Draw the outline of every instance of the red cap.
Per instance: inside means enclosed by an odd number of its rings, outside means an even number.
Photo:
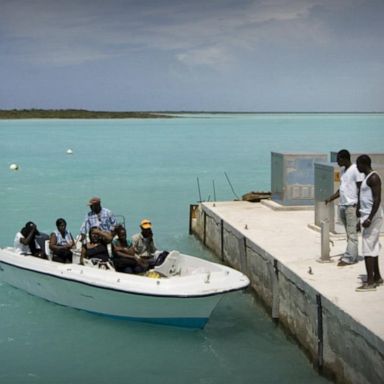
[[[99,197],[92,197],[89,201],[88,205],[90,206],[96,204],[100,204],[101,201]]]

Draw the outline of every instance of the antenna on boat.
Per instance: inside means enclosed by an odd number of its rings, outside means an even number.
[[[232,185],[231,181],[230,181],[228,176],[226,172],[224,172],[226,178],[228,182],[235,197],[239,200],[241,199],[239,197],[236,193]]]
[[[216,200],[216,193],[215,186],[215,182],[216,181],[212,180],[213,190],[213,198],[215,202]]]
[[[197,182],[199,197],[199,201],[197,202],[201,203],[202,202],[201,193],[199,179],[199,177],[197,177]]]

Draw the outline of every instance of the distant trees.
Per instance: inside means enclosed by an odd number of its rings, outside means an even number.
[[[21,109],[1,110],[0,108],[0,119],[42,119],[46,118],[53,119],[108,119],[139,118],[168,118],[173,116],[162,113],[150,112],[122,112],[100,111],[91,111],[80,109],[59,109],[55,110],[37,109]]]

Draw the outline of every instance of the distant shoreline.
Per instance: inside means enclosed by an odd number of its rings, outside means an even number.
[[[0,110],[0,120],[11,119],[130,119],[134,118],[138,119],[157,118],[174,118],[184,114],[194,115],[203,114],[209,114],[213,115],[224,114],[257,114],[261,115],[270,114],[338,114],[383,114],[384,112],[379,112],[375,111],[369,112],[288,112],[277,111],[273,112],[254,112],[246,111],[242,112],[236,111],[173,111],[151,112],[134,112],[94,111],[79,109],[24,109]]]
[[[142,119],[149,118],[173,118],[173,116],[162,113],[150,112],[122,112],[100,111],[95,111],[71,109],[56,110],[34,109],[23,109],[21,110],[15,109],[13,110],[0,110],[0,119],[123,119],[138,118]]]

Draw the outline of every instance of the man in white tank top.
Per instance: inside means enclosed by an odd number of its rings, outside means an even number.
[[[364,173],[365,177],[360,187],[359,202],[360,222],[362,229],[362,254],[364,257],[367,274],[367,281],[355,290],[361,292],[375,290],[377,286],[383,284],[383,280],[380,274],[379,267],[378,258],[381,246],[379,239],[380,235],[380,231],[383,221],[383,211],[381,205],[381,180],[379,176],[371,167],[371,158],[367,155],[362,155],[357,158],[356,163],[359,171]]]
[[[357,221],[357,217],[358,189],[364,177],[364,175],[358,171],[356,165],[351,163],[350,152],[344,149],[337,153],[337,163],[342,168],[340,182],[340,188],[331,196],[325,200],[326,204],[338,198],[339,198],[339,216],[345,228],[347,236],[347,245],[346,250],[343,255],[338,264],[338,266],[345,266],[353,264],[358,261],[358,250]]]

